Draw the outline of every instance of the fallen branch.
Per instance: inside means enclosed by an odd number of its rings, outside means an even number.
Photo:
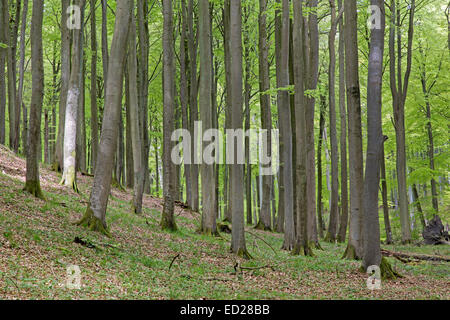
[[[271,265],[263,265],[265,266],[255,267],[245,267],[241,266],[240,269],[243,270],[257,270],[266,268],[270,268],[273,271],[275,271],[275,267]]]
[[[275,249],[261,237],[247,230],[244,232],[248,233],[261,240],[268,246],[270,247],[277,257],[277,253]]]
[[[391,256],[398,259],[403,262],[400,258],[412,259],[430,261],[439,261],[450,262],[450,257],[442,256],[430,255],[410,254],[398,252],[393,252],[382,248],[381,252],[383,256]]]
[[[179,252],[176,256],[175,255],[171,262],[169,266],[169,269],[168,270],[170,271],[173,264],[176,259],[180,257],[180,256]]]

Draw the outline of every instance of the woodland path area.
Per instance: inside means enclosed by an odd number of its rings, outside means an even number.
[[[0,146],[0,299],[264,299],[450,299],[449,262],[419,261],[404,263],[392,257],[387,258],[391,265],[404,276],[395,280],[383,281],[381,290],[368,291],[366,284],[367,275],[359,271],[361,262],[341,259],[345,245],[322,242],[323,250],[315,250],[315,259],[292,255],[281,249],[284,235],[247,228],[246,238],[249,252],[254,259],[244,261],[230,253],[230,235],[225,233],[214,238],[195,233],[200,223],[200,214],[178,207],[174,209],[179,231],[171,233],[161,230],[159,224],[163,201],[145,194],[143,201],[143,212],[140,216],[130,213],[131,192],[113,188],[108,207],[107,222],[110,228],[111,238],[72,224],[81,217],[85,209],[92,181],[91,177],[78,175],[79,195],[59,184],[60,177],[46,166],[41,167],[41,181],[46,202],[22,191],[25,180],[25,160],[17,157],[4,147]],[[450,256],[450,246],[420,246],[412,244],[408,246],[398,245],[382,245],[382,248],[397,252]],[[79,265],[82,277],[80,290],[71,290],[65,287],[67,264]]]

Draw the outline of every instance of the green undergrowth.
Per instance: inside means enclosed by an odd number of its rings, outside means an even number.
[[[150,208],[144,205],[142,215],[135,215],[130,210],[130,198],[123,192],[115,188],[115,196],[110,197],[106,220],[111,238],[74,224],[86,212],[92,180],[86,177],[78,179],[80,195],[53,183],[41,186],[46,200],[42,201],[22,191],[23,181],[0,172],[0,299],[20,298],[25,299],[359,299],[450,298],[448,289],[445,285],[449,280],[448,263],[426,262],[405,264],[393,258],[387,258],[393,268],[406,277],[395,281],[384,281],[382,290],[375,292],[368,290],[366,284],[367,275],[359,272],[360,261],[341,259],[346,245],[320,242],[324,250],[314,250],[314,257],[294,256],[282,249],[283,234],[254,230],[250,225],[246,234],[247,250],[254,259],[248,260],[237,258],[230,252],[230,234],[222,233],[217,238],[195,232],[200,224],[200,215],[177,208],[175,216],[178,230],[174,232],[164,232],[159,225],[161,218],[160,206]],[[416,253],[449,255],[448,247],[412,246],[382,246],[389,250]],[[79,265],[81,272],[81,290],[71,290],[66,287],[66,268],[70,265]],[[90,246],[74,243],[76,237],[82,240]],[[160,200],[152,198],[152,203],[161,204]]]

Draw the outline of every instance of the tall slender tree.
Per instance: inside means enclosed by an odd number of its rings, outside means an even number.
[[[114,157],[117,147],[118,128],[122,97],[124,65],[125,61],[129,28],[133,1],[129,0],[118,0],[116,8],[116,18],[113,37],[111,47],[111,52],[108,69],[116,71],[108,73],[107,82],[107,88],[101,134],[93,185],[88,206],[84,215],[78,224],[87,226],[89,229],[101,232],[105,234],[109,234],[106,222],[106,210],[111,187],[112,174],[114,162]]]
[[[233,50],[231,52],[231,105],[232,109],[231,116],[231,127],[235,132],[240,129],[242,130],[243,121],[242,112],[243,99],[242,94],[243,85],[242,81],[243,69],[242,56],[243,52],[242,45],[242,9],[240,1],[231,1],[230,6],[230,46]],[[230,144],[234,149],[232,163],[230,166],[230,190],[232,190],[230,197],[230,204],[232,215],[232,231],[231,248],[232,252],[239,256],[246,258],[251,258],[246,248],[244,228],[244,214],[243,185],[244,179],[243,165],[238,163],[238,143],[242,143],[237,138],[238,142]],[[227,149],[231,146],[227,145]]]
[[[161,223],[162,229],[176,230],[177,228],[174,218],[174,201],[175,193],[174,182],[175,168],[171,156],[172,147],[171,137],[174,127],[175,100],[174,83],[175,71],[173,51],[173,12],[171,0],[163,0],[163,15],[164,19],[163,44],[163,81],[164,103],[163,126],[163,188],[164,202]]]
[[[39,149],[41,121],[41,117],[44,94],[44,65],[43,60],[42,29],[44,4],[42,0],[33,0],[33,4],[31,28],[31,41],[32,63],[32,93],[30,111],[30,132],[28,136],[28,142],[26,166],[26,182],[24,190],[39,198],[44,198],[43,194],[40,187],[39,166],[39,160],[40,158]]]

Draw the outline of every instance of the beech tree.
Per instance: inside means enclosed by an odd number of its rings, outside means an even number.
[[[33,9],[31,25],[32,70],[32,93],[30,111],[30,125],[28,138],[28,142],[26,166],[26,181],[24,190],[39,198],[43,199],[44,197],[40,187],[39,166],[39,147],[41,123],[41,117],[44,94],[44,69],[43,58],[42,35],[43,12],[44,4],[42,0],[33,0]]]
[[[116,71],[107,74],[107,88],[105,100],[105,109],[103,117],[99,149],[97,157],[97,163],[95,167],[94,179],[89,202],[86,212],[78,224],[87,226],[91,230],[109,234],[106,222],[106,212],[109,195],[110,194],[114,157],[117,147],[118,125],[121,106],[123,83],[124,66],[128,41],[127,42],[133,1],[127,0],[117,0],[116,17],[108,69]]]

